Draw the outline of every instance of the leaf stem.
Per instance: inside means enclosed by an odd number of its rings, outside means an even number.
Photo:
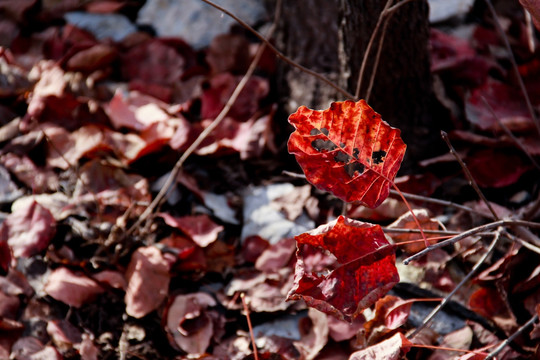
[[[470,213],[474,213],[481,216],[491,218],[491,217],[480,211],[474,209],[470,207],[462,205],[452,202],[444,200],[428,197],[423,196],[409,193],[402,192],[402,195],[408,199],[413,200],[422,201],[427,203],[431,203],[444,206],[453,207]],[[396,190],[390,190],[390,193],[394,195],[400,195]]]
[[[411,240],[400,242],[396,242],[395,244],[396,246],[400,246],[422,242],[425,240],[423,239],[414,239],[416,240]],[[448,236],[443,236],[427,238],[426,240],[429,242],[429,241],[433,241],[451,238],[453,236],[451,235],[446,235]]]
[[[482,351],[470,350],[461,349],[457,348],[442,347],[433,345],[417,344],[413,344],[409,347],[423,348],[435,350],[442,350],[449,351],[462,352],[466,353],[482,355],[482,356],[487,355],[487,353]]]
[[[395,233],[420,233],[419,229],[400,228],[396,228],[384,227],[382,228],[384,232]],[[461,233],[461,232],[456,231],[440,230],[433,230],[423,229],[424,233],[427,234],[457,235]]]
[[[456,159],[460,165],[466,176],[469,181],[469,183],[477,193],[481,200],[485,203],[487,207],[493,215],[493,219],[498,220],[499,218],[495,212],[491,205],[479,188],[476,182],[466,165],[461,158],[451,143],[449,139],[448,135],[445,131],[441,131],[441,136],[446,143],[450,150],[450,152]]]
[[[389,181],[394,188],[399,194],[403,200],[408,209],[412,216],[419,230],[426,247],[427,249],[430,245],[427,240],[419,221],[414,213],[412,208],[397,186],[393,181]]]

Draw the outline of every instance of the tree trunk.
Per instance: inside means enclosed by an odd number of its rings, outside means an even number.
[[[406,160],[408,167],[431,154],[425,150],[440,138],[438,134],[440,126],[429,117],[431,93],[431,85],[428,48],[429,30],[427,0],[409,2],[391,14],[384,36],[384,42],[368,103],[391,125],[401,129],[403,139],[408,145]],[[358,76],[367,46],[386,2],[382,0],[305,0],[301,1],[284,1],[277,37],[277,45],[288,56],[299,63],[324,75],[354,95],[356,89]],[[328,107],[329,102],[344,100],[344,96],[329,86],[289,65],[282,63],[279,78],[284,109],[288,113],[294,112],[300,104],[319,109]],[[384,26],[381,26],[370,51],[364,74],[359,98],[364,98],[373,72],[378,46]]]

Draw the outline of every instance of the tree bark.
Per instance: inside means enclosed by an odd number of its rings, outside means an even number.
[[[431,83],[428,44],[429,36],[428,7],[427,0],[416,0],[403,5],[390,16],[378,65],[368,103],[391,125],[401,129],[403,138],[407,145],[406,168],[431,154],[425,152],[439,137],[440,125],[430,117]],[[302,1],[284,1],[281,20],[278,28],[277,45],[287,56],[305,66],[326,76],[353,94],[356,90],[358,76],[367,46],[386,2],[382,0],[306,0]],[[301,105],[318,109],[327,108],[330,102],[344,100],[344,96],[320,81],[286,64],[282,64],[278,79],[285,112],[292,113]],[[370,51],[359,97],[364,99],[373,72],[378,46],[384,26],[381,26]]]

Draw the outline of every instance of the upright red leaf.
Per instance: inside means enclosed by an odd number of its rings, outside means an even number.
[[[377,207],[389,195],[389,188],[398,171],[407,147],[400,137],[400,130],[390,127],[363,99],[356,103],[348,101],[332,103],[329,109],[318,111],[302,106],[289,117],[289,121],[297,130],[290,135],[288,146],[289,152],[295,155],[306,176],[307,180],[320,189],[327,191],[348,202],[358,201],[371,208]]]
[[[295,299],[302,299],[306,301],[307,305],[350,322],[366,308],[370,306],[389,291],[400,280],[396,269],[394,247],[389,244],[384,235],[380,226],[349,219],[341,216],[336,220],[312,231],[295,237],[298,245],[294,284],[288,295],[288,300]]]

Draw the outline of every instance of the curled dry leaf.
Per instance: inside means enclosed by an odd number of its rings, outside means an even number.
[[[178,217],[174,217],[166,213],[161,213],[160,216],[165,220],[166,224],[179,229],[192,239],[195,243],[201,247],[205,247],[217,240],[219,233],[224,230],[224,227],[213,222],[208,215],[201,215]]]
[[[271,245],[261,253],[255,263],[255,268],[264,272],[277,272],[284,267],[288,267],[287,265],[291,263],[291,259],[296,250],[296,244],[293,238],[285,238],[275,244]]]
[[[470,296],[468,305],[470,309],[478,313],[486,318],[492,319],[499,327],[506,331],[507,334],[510,334],[518,328],[517,320],[515,316],[512,312],[509,307],[508,301],[498,289],[489,287],[482,287],[477,290]]]
[[[445,348],[466,349],[470,349],[473,339],[473,331],[468,325],[462,328],[445,335],[442,340],[438,345]],[[461,352],[452,352],[445,349],[441,349],[439,350],[435,350],[428,360],[444,360],[461,354]],[[474,357],[469,357],[466,359],[477,359]],[[483,357],[479,357],[478,359],[483,359]]]
[[[389,188],[398,171],[405,153],[406,147],[400,136],[400,130],[390,127],[363,99],[357,102],[349,101],[332,103],[329,109],[322,111],[311,110],[302,105],[288,120],[297,130],[291,134],[288,143],[289,152],[295,155],[296,159],[305,173],[307,180],[318,188],[332,193],[341,199],[348,202],[358,201],[371,208],[375,208],[382,203],[389,193]]]
[[[385,335],[403,325],[407,321],[413,302],[417,300],[415,299],[404,300],[398,297],[390,295],[386,295],[386,296],[378,300],[375,307],[375,316],[364,324],[365,334],[368,343],[373,343]]]
[[[401,333],[397,333],[390,338],[379,343],[359,351],[352,353],[348,360],[377,360],[381,359],[390,360],[397,360],[402,358],[402,356],[408,352],[413,344]]]
[[[29,257],[42,251],[48,246],[55,233],[55,228],[56,222],[50,211],[35,201],[32,201],[29,205],[19,209],[10,214],[0,227],[0,241],[8,243],[15,257]],[[7,258],[7,254],[4,249],[3,257]]]
[[[308,332],[303,335],[301,340],[294,343],[295,347],[299,349],[305,359],[310,360],[316,358],[328,342],[329,328],[328,324],[329,318],[327,315],[315,309],[311,308],[308,311],[308,318],[301,319],[300,321],[310,322],[311,326]],[[303,327],[300,324],[301,332]]]
[[[47,322],[47,332],[51,339],[54,344],[60,349],[66,350],[71,348],[82,341],[82,335],[79,329],[66,320],[51,320]]]
[[[0,157],[0,161],[17,179],[23,183],[29,188],[33,189],[33,194],[38,194],[48,192],[57,191],[59,187],[59,183],[57,175],[50,169],[45,169],[38,167],[27,155],[18,155],[8,152],[8,153]]]
[[[430,218],[428,211],[425,209],[414,209],[413,211],[423,230],[437,230],[445,228],[438,220]],[[388,228],[418,229],[416,222],[411,213],[407,212],[402,215],[398,219],[388,226]],[[400,243],[408,241],[421,239],[420,235],[416,233],[392,233],[392,238],[396,243]],[[421,242],[408,244],[404,246],[405,250],[409,253],[415,253],[425,248],[424,241]],[[431,244],[435,244],[434,240]]]
[[[84,304],[94,300],[96,296],[104,291],[102,287],[98,285],[95,281],[83,274],[74,272],[64,267],[59,267],[51,273],[45,286],[44,291],[53,298],[66,304],[78,308]]]
[[[229,284],[226,289],[227,296],[233,296],[237,293],[245,293],[249,300],[248,305],[250,310],[258,312],[270,312],[283,311],[290,307],[290,303],[285,302],[286,295],[293,283],[293,276],[292,271],[288,268],[282,268],[277,272],[271,273],[253,272],[249,272],[237,275]],[[242,306],[230,301],[224,304],[231,309],[240,309]]]
[[[196,293],[176,296],[168,308],[166,316],[166,329],[170,338],[171,346],[182,349],[191,355],[199,355],[205,353],[214,334],[214,322],[212,316],[206,308],[218,305],[216,301],[209,295],[205,293],[200,292]]]
[[[388,243],[380,226],[353,220],[341,216],[337,219],[312,231],[295,237],[298,245],[294,284],[288,295],[288,300],[304,299],[307,305],[350,322],[366,308],[370,306],[391,289],[400,280],[396,269],[394,247]]]
[[[159,306],[167,296],[170,279],[169,268],[169,263],[160,251],[156,247],[151,246],[147,247],[141,247],[134,252],[126,272],[126,278],[128,283],[125,296],[126,308],[126,313],[131,316],[137,318],[141,318],[159,307]]]
[[[539,31],[540,29],[540,4],[535,0],[520,0],[521,5],[531,14],[535,26]]]

